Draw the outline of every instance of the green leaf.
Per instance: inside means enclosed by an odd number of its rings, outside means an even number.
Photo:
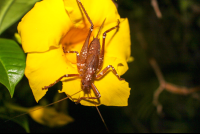
[[[17,84],[22,78],[24,74],[25,64],[25,55],[23,51],[19,46],[17,43],[12,40],[4,39],[0,38],[0,83],[1,83],[9,90],[11,97],[13,96],[15,87]]]
[[[21,18],[24,14],[30,10],[37,1],[41,1],[39,0],[0,0],[0,34],[13,24]]]
[[[10,123],[8,122],[12,121],[18,124],[24,128],[27,133],[30,133],[28,120],[27,116],[24,115],[19,117],[20,113],[22,114],[28,111],[28,108],[22,107],[15,104],[14,104],[4,101],[4,106],[0,106],[0,118],[5,119],[6,119],[4,123],[8,123],[9,126]],[[9,127],[12,128],[12,127],[13,126]]]
[[[23,127],[27,133],[30,133],[29,125],[28,121],[27,116],[24,116],[17,118],[11,120]],[[10,118],[6,115],[0,113],[0,118],[1,118],[9,120]],[[4,123],[8,123],[10,122],[6,122]]]

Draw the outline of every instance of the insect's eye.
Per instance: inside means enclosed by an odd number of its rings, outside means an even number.
[[[82,82],[82,86],[83,85],[86,83]]]

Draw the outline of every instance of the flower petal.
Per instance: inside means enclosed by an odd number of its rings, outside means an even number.
[[[106,20],[106,24],[113,23],[111,22],[118,20],[116,19],[120,19],[117,9],[115,5],[112,1],[113,0],[81,0],[81,2],[86,11],[88,15],[92,21],[95,27],[99,27],[102,23],[105,18]],[[71,20],[75,23],[77,27],[83,28],[84,24],[86,23],[87,28],[89,28],[91,25],[87,19],[86,21],[84,22],[80,20],[84,20],[82,16],[84,14],[83,9],[78,6],[77,1],[65,0],[64,0],[65,6],[67,11],[69,15]],[[80,12],[80,8],[82,11],[83,12]]]
[[[65,74],[68,74],[77,73],[76,68],[74,69],[68,61],[66,61],[65,56],[62,48],[60,44],[60,48],[51,50],[43,53],[28,53],[25,71],[25,74],[29,81],[29,83],[35,98],[37,102],[46,94],[47,90],[43,90],[41,89],[45,86],[47,86],[53,83],[59,78]]]
[[[34,7],[25,15],[21,21],[18,26],[18,31],[21,37],[22,41],[23,48],[26,53],[31,52],[44,52],[50,49],[50,48],[59,47],[60,41],[62,38],[69,30],[72,26],[72,23],[70,19],[65,10],[63,0],[43,0],[43,1],[36,3]]]
[[[106,37],[106,45],[105,54],[110,57],[115,57],[119,59],[124,59],[122,60],[128,61],[131,52],[130,51],[130,44],[131,46],[130,37],[130,30],[128,20],[127,18],[123,19],[120,19],[120,25],[118,31],[114,30],[108,33]],[[108,29],[116,25],[116,23],[114,24],[110,24],[105,26],[104,29]]]

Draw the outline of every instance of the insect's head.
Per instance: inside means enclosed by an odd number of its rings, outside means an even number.
[[[91,93],[90,92],[90,82],[85,80],[86,79],[82,79],[81,82],[82,86],[81,84],[82,88],[82,90],[87,94]]]

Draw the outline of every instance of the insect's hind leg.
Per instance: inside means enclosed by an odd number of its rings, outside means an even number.
[[[67,77],[79,77],[81,75],[77,74],[66,74],[62,76],[53,83],[48,86],[46,86],[43,88],[42,89],[42,90],[46,90],[51,87],[53,86],[61,80],[62,78]]]
[[[77,0],[78,3],[82,9],[87,19],[91,25],[88,35],[84,43],[80,53],[80,57],[77,61],[78,63],[83,64],[85,63],[87,56],[88,52],[89,40],[94,27],[94,26],[90,18],[82,4],[80,0]]]
[[[92,28],[93,28],[93,24],[90,18],[85,9],[80,0],[77,0],[77,1],[83,10],[87,18],[90,23]]]

